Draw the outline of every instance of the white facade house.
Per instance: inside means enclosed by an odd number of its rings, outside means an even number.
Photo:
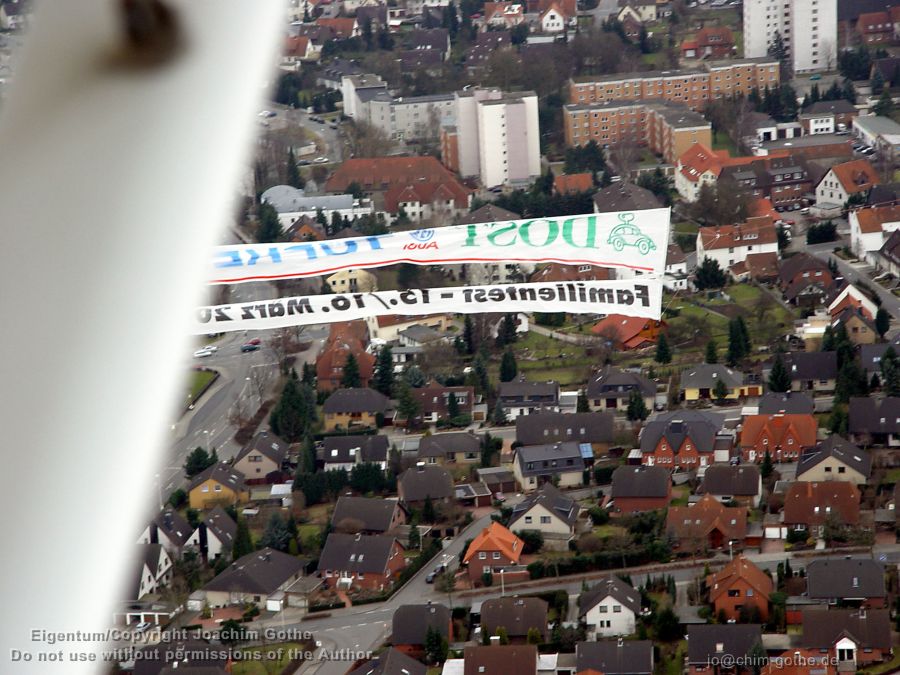
[[[343,99],[343,114],[348,117],[354,118],[359,114],[363,104],[378,93],[387,90],[387,84],[379,76],[372,74],[364,74],[362,75],[346,75],[341,78],[341,91]]]
[[[320,209],[329,221],[336,212],[341,219],[345,217],[351,220],[359,216],[372,214],[374,210],[371,200],[365,199],[356,199],[351,194],[306,196],[304,191],[287,185],[280,185],[269,188],[260,197],[261,201],[268,203],[277,211],[280,223],[283,229],[288,227],[300,217],[316,218]]]
[[[837,0],[755,0],[743,3],[743,29],[745,58],[766,57],[776,33],[780,34],[789,53],[794,73],[832,70],[837,65]]]
[[[640,612],[640,593],[619,578],[600,581],[596,586],[583,592],[579,600],[579,618],[587,625],[588,640],[597,640],[601,638],[630,635],[636,631],[636,619]]]
[[[858,209],[850,212],[849,218],[851,241],[851,249],[858,258],[869,258],[880,249],[889,235],[896,230],[900,229],[900,206],[880,206]]]
[[[377,93],[371,100],[361,103],[358,117],[384,132],[390,138],[403,141],[438,140],[441,126],[453,123],[454,99],[452,94],[443,94],[426,96],[393,98],[386,90]]]
[[[706,257],[715,260],[723,271],[734,265],[746,261],[748,255],[762,253],[778,253],[777,234],[771,217],[763,216],[748,219],[744,224],[733,226],[711,227],[700,227],[696,240],[696,259],[699,265]]]
[[[555,5],[551,5],[540,17],[541,31],[545,33],[557,33],[562,32],[565,28],[565,18]]]
[[[900,154],[900,125],[890,118],[876,115],[857,116],[853,121],[853,133],[859,140],[876,149],[879,155],[890,161],[896,161]]]

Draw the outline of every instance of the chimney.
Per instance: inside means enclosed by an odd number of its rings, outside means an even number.
[[[418,474],[419,473],[423,473],[424,471],[425,463],[423,462],[417,462],[416,466]]]
[[[500,643],[500,636],[490,636],[490,642],[491,646],[498,646]]]

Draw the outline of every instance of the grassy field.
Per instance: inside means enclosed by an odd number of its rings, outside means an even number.
[[[310,649],[312,648],[296,642],[287,642],[246,649],[242,650],[247,660],[235,662],[232,667],[232,675],[268,675],[272,673],[280,673],[290,662],[290,653]]]
[[[192,403],[196,398],[215,377],[216,373],[209,371],[192,371],[190,379],[187,397],[188,403]]]
[[[673,498],[671,504],[673,506],[687,506],[689,501],[690,489],[686,484],[673,488]]]
[[[727,150],[732,157],[738,156],[740,154],[731,138],[724,132],[713,133],[713,150]]]
[[[607,524],[605,525],[598,526],[593,529],[593,533],[599,537],[604,539],[616,536],[624,536],[628,535],[628,530],[622,526]]]
[[[518,368],[520,372],[525,373],[527,379],[535,381],[548,380],[556,380],[563,386],[584,383],[589,367],[596,361],[587,355],[585,347],[562,342],[530,331],[515,344]],[[499,363],[492,363],[492,371],[499,371]],[[498,377],[497,373],[492,372],[493,377]]]

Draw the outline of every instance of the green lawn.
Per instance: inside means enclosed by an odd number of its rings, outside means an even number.
[[[671,504],[673,506],[687,506],[689,502],[690,489],[687,485],[684,485],[673,488],[673,498]]]
[[[625,536],[629,533],[626,528],[616,525],[607,524],[605,525],[598,526],[593,529],[593,533],[599,537],[604,539],[619,535]]]
[[[562,342],[534,332],[529,332],[515,343],[515,349],[519,371],[525,374],[527,379],[535,381],[546,380],[556,380],[563,386],[583,383],[590,366],[594,361],[586,352],[585,347]],[[491,367],[492,373],[499,370],[499,363],[492,362]],[[586,326],[584,335],[588,335]]]
[[[731,138],[724,132],[713,133],[713,150],[727,150],[732,157],[738,156],[739,153]]]
[[[290,661],[290,651],[312,650],[311,646],[293,642],[282,643],[244,649],[245,660],[235,662],[232,667],[232,675],[267,675],[271,673],[280,673],[285,669]]]
[[[191,375],[187,397],[189,403],[192,403],[204,388],[216,377],[216,373],[211,371],[193,371]]]
[[[900,468],[894,468],[886,471],[882,482],[886,484],[900,482]]]

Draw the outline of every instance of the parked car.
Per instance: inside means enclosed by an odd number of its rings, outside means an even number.
[[[197,358],[210,357],[213,353],[213,351],[205,347],[194,352],[193,356]]]
[[[248,340],[247,344],[256,345],[261,345],[261,339],[257,337],[256,337],[249,340]]]
[[[268,110],[262,110],[258,115],[259,117],[268,118],[275,117],[276,113],[272,111]]]
[[[313,162],[317,164],[322,164],[327,163],[330,161],[327,157],[321,156],[314,159]]]
[[[256,351],[260,349],[260,345],[256,344],[246,343],[241,346],[241,353]]]
[[[214,353],[218,351],[218,347],[210,344],[211,345],[207,345],[202,349],[208,350]]]
[[[144,621],[137,624],[134,629],[134,633],[142,633],[146,631],[153,625],[149,622]]]
[[[814,74],[810,77],[810,81],[818,81],[822,79],[822,75],[817,73],[815,74]]]

